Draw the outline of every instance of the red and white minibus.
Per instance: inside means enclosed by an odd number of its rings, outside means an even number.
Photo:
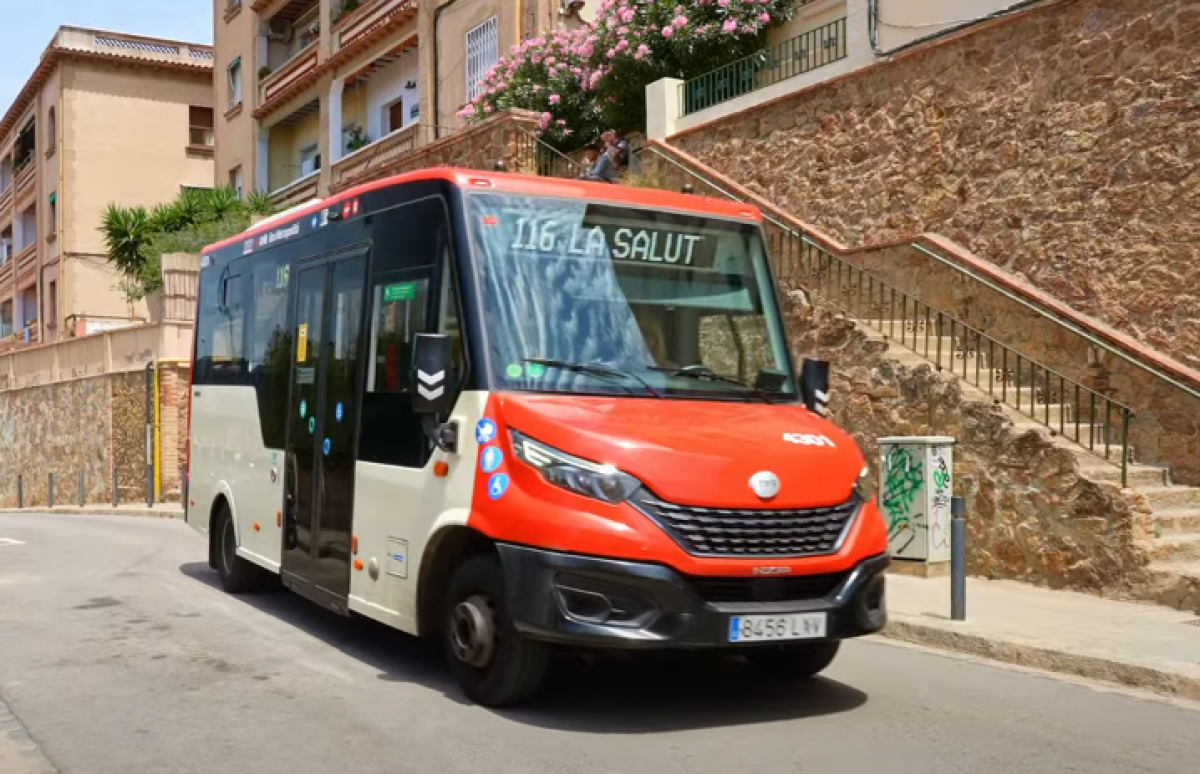
[[[415,635],[442,638],[451,669],[470,698],[489,707],[517,703],[535,694],[554,649],[726,651],[782,677],[811,677],[832,662],[841,640],[878,631],[885,625],[884,571],[888,561],[885,525],[864,483],[865,461],[853,438],[822,415],[828,375],[824,363],[792,364],[759,213],[754,207],[684,194],[559,179],[437,168],[374,182],[281,214],[203,252],[190,400],[186,520],[209,540],[209,560],[227,591],[238,594],[275,575],[291,590],[339,614],[366,616]]]

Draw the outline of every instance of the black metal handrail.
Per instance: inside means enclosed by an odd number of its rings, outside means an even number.
[[[578,162],[554,148],[530,132],[521,129],[518,139],[517,160],[521,167],[520,171],[531,172],[539,176],[563,178],[576,178],[586,172],[586,168]]]
[[[788,79],[795,77],[847,57],[847,18],[843,17],[686,81],[679,86],[680,114],[685,116]]]
[[[773,265],[783,287],[804,287],[844,312],[933,363],[938,371],[946,370],[1061,437],[1116,465],[1112,451],[1119,449],[1122,487],[1127,484],[1129,457],[1129,427],[1135,413],[1128,406],[1083,385],[997,341],[946,312],[928,304],[834,254],[791,226],[764,212]],[[707,190],[735,201],[745,201],[651,146],[639,151],[654,153]]]

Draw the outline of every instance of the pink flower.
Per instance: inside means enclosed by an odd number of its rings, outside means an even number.
[[[730,0],[717,0],[717,4],[721,7],[723,8],[728,7]]]
[[[723,23],[722,29],[727,33],[731,33],[735,31],[737,27],[737,23],[734,19],[730,18]]]
[[[549,97],[549,102],[552,104],[558,104],[561,100],[561,96],[557,94],[551,94]]]
[[[689,20],[682,14],[675,17],[673,21],[673,25],[677,28],[685,28]]]
[[[770,22],[771,18],[768,12],[763,12],[757,17],[760,22],[765,24]]]
[[[649,54],[649,50],[647,46],[643,44],[639,46],[634,55],[635,60],[640,60]]]
[[[624,23],[628,23],[632,22],[636,15],[636,12],[631,8],[625,8],[620,13],[620,17]]]
[[[540,92],[542,87],[538,84],[533,84],[532,89],[535,93]]]
[[[742,31],[747,34],[752,34],[757,31],[755,27],[751,24],[747,24],[742,26]]]
[[[672,37],[674,33],[673,27],[668,26],[661,29],[661,33],[663,37],[668,38]]]

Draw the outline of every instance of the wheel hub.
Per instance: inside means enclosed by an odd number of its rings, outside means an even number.
[[[491,661],[495,647],[496,630],[491,606],[486,598],[474,594],[456,605],[451,616],[450,635],[452,649],[459,660],[476,668],[486,667]]]

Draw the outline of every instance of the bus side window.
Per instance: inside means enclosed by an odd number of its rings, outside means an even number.
[[[245,319],[246,263],[244,259],[239,259],[220,269],[212,266],[202,273],[200,293],[202,307],[197,330],[196,366],[195,385],[241,385],[246,383]]]
[[[411,410],[411,365],[415,335],[427,331],[428,323],[430,278],[414,277],[411,273],[393,274],[377,277],[371,289],[368,335],[367,376],[363,398],[359,460],[408,467],[420,467],[423,463],[423,432],[419,418]]]

